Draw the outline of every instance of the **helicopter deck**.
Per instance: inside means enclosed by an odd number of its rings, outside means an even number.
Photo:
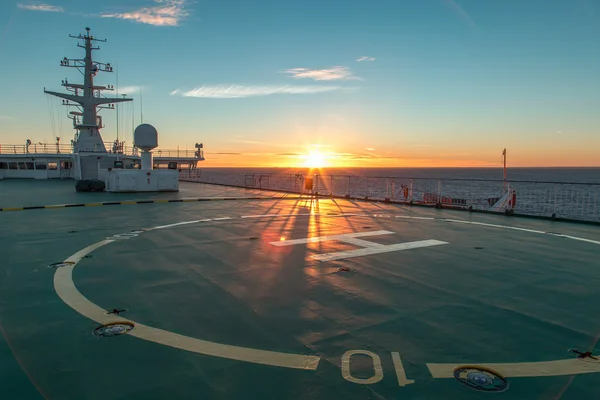
[[[509,399],[577,399],[599,397],[600,361],[595,358],[600,327],[600,260],[600,228],[594,226],[350,200],[305,197],[181,182],[180,193],[144,194],[74,193],[72,181],[37,182],[1,181],[0,209],[73,203],[97,206],[0,212],[0,399],[189,399],[206,398],[475,399],[487,397],[492,390]],[[593,354],[579,358],[569,348]],[[145,202],[159,201],[172,203],[134,204],[133,199]]]

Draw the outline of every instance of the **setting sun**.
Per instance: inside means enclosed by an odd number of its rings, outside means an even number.
[[[324,155],[316,151],[311,151],[306,157],[305,166],[311,168],[322,168],[326,166],[326,162],[325,157]]]

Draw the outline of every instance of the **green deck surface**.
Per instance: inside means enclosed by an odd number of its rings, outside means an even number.
[[[597,373],[543,377],[508,377],[509,389],[501,393],[483,393],[468,388],[451,378],[433,378],[426,363],[472,364],[537,362],[574,358],[567,348],[600,351],[600,259],[600,227],[355,201],[296,199],[129,205],[7,212],[0,216],[0,399],[481,399],[491,397],[511,399],[600,399],[600,363]],[[207,341],[255,349],[321,357],[317,370],[303,370],[252,363],[185,351],[129,335],[101,339],[92,333],[99,324],[77,312],[59,298],[53,284],[57,270],[46,266],[64,260],[84,248],[112,236],[133,230],[204,219],[209,221],[147,231],[131,239],[115,241],[93,251],[73,269],[73,282],[84,297],[104,309],[127,308],[122,319]],[[144,195],[76,194],[72,182],[0,181],[0,208],[134,199],[254,195],[258,192],[182,182],[180,193]],[[276,247],[270,242],[380,230],[394,233],[361,238],[384,245],[433,239],[449,244],[321,262],[310,256],[359,248],[355,245],[333,241]],[[343,378],[341,357],[348,350],[365,350],[376,354],[382,361],[383,379],[373,384],[358,384]],[[351,357],[351,375],[362,379],[374,376],[373,363],[365,354]],[[407,377],[415,383],[400,387],[391,353],[399,353]],[[447,219],[551,232],[547,234],[490,226],[451,222]],[[560,237],[556,233],[589,240]]]
[[[227,187],[206,185],[202,190],[198,191],[196,186],[182,181],[179,192],[130,193],[114,193],[104,192],[94,193],[90,192],[76,193],[74,180],[45,180],[33,181],[29,179],[16,179],[14,180],[0,180],[0,208],[7,207],[21,207],[62,204],[75,204],[101,202],[135,200],[178,199],[196,197],[232,196],[241,195],[247,196],[264,195],[265,193],[258,190],[242,190]]]

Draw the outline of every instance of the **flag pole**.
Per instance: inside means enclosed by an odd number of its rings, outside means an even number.
[[[506,163],[506,147],[503,151],[503,173],[504,189],[506,192],[506,180],[507,176]]]

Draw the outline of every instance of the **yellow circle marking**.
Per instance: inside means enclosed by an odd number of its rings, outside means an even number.
[[[285,353],[228,345],[194,338],[152,327],[137,322],[112,315],[107,315],[105,310],[95,304],[82,295],[75,286],[72,277],[72,272],[76,265],[84,256],[101,247],[114,241],[107,239],[84,248],[65,260],[71,264],[57,269],[54,276],[54,288],[61,299],[69,306],[82,315],[101,324],[124,322],[132,323],[136,327],[127,335],[168,346],[201,354],[247,362],[281,367],[310,370],[316,370],[321,357],[315,356]],[[473,365],[493,370],[505,377],[532,377],[569,375],[600,372],[600,360],[571,358],[562,360],[535,362],[476,364]],[[453,378],[454,369],[465,365],[465,363],[426,363],[433,378]],[[435,219],[438,221],[460,223],[521,231],[540,234],[547,234],[547,232],[509,226],[450,219]],[[165,226],[150,228],[146,230],[161,229],[186,224],[211,221],[213,219],[206,219],[171,224]],[[562,237],[600,245],[598,241],[567,235],[559,235]],[[243,216],[238,218],[279,217],[277,215],[263,215]],[[416,217],[397,215],[398,218],[435,220],[427,217]],[[364,214],[343,214],[339,216],[369,216]]]
[[[89,253],[115,240],[105,240],[87,247],[74,254],[65,261],[74,263],[57,269],[54,276],[54,288],[61,299],[72,308],[84,316],[103,325],[114,323],[125,322],[133,324],[135,328],[127,334],[141,339],[192,352],[213,356],[241,361],[274,366],[310,370],[316,370],[321,357],[263,350],[223,344],[203,340],[186,336],[145,325],[138,322],[111,315],[107,315],[105,310],[95,304],[82,295],[75,286],[72,277],[72,271],[80,260]]]

